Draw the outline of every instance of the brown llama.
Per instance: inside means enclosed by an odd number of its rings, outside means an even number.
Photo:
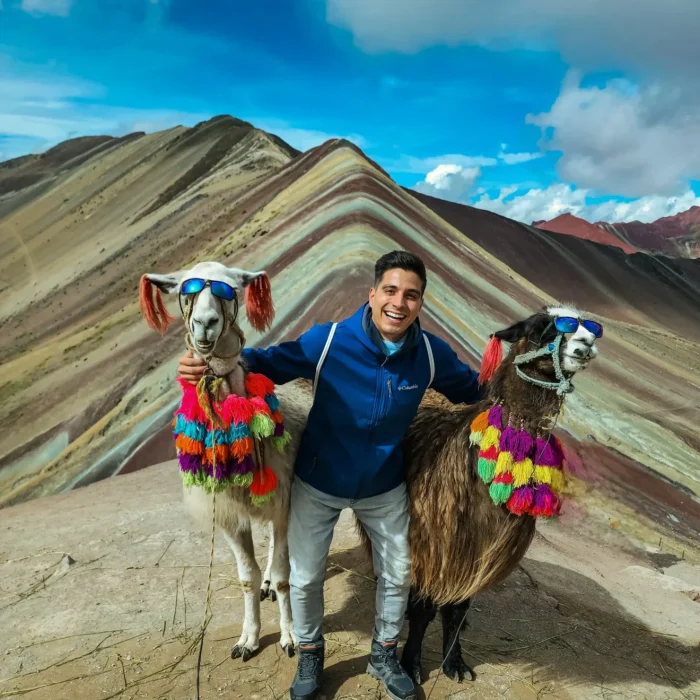
[[[463,661],[459,637],[472,597],[504,580],[519,565],[534,537],[537,515],[558,515],[560,502],[556,492],[563,484],[560,443],[551,433],[566,394],[573,390],[570,378],[598,355],[595,340],[603,334],[601,325],[583,318],[576,309],[565,307],[547,307],[532,316],[494,334],[485,353],[481,376],[487,397],[474,406],[454,405],[433,391],[426,395],[403,443],[407,482],[410,498],[410,539],[413,584],[407,612],[409,630],[401,662],[418,685],[422,682],[421,649],[427,628],[440,610],[443,628],[443,671],[453,680],[475,679],[474,671]],[[493,417],[497,411],[503,428],[496,445],[484,445],[486,415]],[[516,435],[530,436],[517,464],[503,443]],[[500,341],[510,343],[510,351],[501,363]],[[525,504],[513,490],[519,484],[528,497]],[[371,552],[371,544],[360,528],[364,546]],[[543,504],[533,495],[546,492]],[[517,472],[526,462],[529,466],[524,475]],[[557,468],[536,466],[540,464],[558,464]]]

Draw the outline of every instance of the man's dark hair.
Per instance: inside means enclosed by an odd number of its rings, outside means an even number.
[[[426,269],[422,260],[415,254],[405,251],[393,251],[384,255],[375,262],[375,277],[374,286],[377,287],[386,272],[392,269],[400,269],[414,273],[421,279],[422,285],[421,293],[424,293],[427,284]]]

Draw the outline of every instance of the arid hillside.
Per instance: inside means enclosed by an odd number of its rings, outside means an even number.
[[[184,346],[181,323],[175,323],[163,339],[149,330],[137,311],[137,284],[145,271],[167,272],[206,258],[270,272],[278,317],[266,338],[249,333],[249,343],[266,343],[295,336],[316,321],[342,318],[362,304],[371,281],[373,259],[396,247],[414,250],[425,258],[430,273],[423,324],[452,342],[464,358],[477,366],[489,333],[550,301],[572,301],[606,324],[599,361],[579,377],[560,424],[562,434],[580,456],[583,470],[622,481],[621,496],[635,499],[647,473],[654,473],[679,486],[671,489],[680,529],[699,517],[700,447],[696,431],[700,378],[700,262],[626,253],[615,247],[523,226],[498,215],[407,192],[351,143],[336,139],[302,155],[245,122],[221,116],[199,126],[99,143],[94,154],[46,170],[45,180],[5,193],[3,201],[12,212],[2,219],[0,278],[6,289],[0,301],[4,363],[0,371],[2,442],[0,446],[0,502],[5,505],[70,488],[172,457],[168,425],[179,391],[173,380],[176,359]],[[664,518],[670,504],[647,504]],[[34,159],[19,167],[37,167]]]

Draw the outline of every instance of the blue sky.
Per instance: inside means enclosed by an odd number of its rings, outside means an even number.
[[[304,150],[334,136],[349,137],[390,172],[397,182],[437,196],[488,208],[527,222],[569,211],[593,220],[651,220],[700,203],[700,96],[691,66],[700,64],[700,4],[693,0],[676,0],[676,12],[663,11],[651,0],[617,0],[614,9],[602,0],[589,0],[588,10],[568,10],[555,0],[270,0],[263,2],[160,0],[0,0],[0,160],[41,150],[71,136],[159,129],[228,113],[248,120]],[[635,40],[627,42],[618,27],[634,14]],[[673,31],[673,41],[666,45],[662,38]]]

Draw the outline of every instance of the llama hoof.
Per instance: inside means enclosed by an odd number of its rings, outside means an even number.
[[[290,643],[282,647],[288,658],[293,658],[295,655],[295,647],[293,643]]]
[[[261,602],[267,599],[270,595],[270,591],[271,581],[267,580],[263,582],[263,584],[260,590],[260,600]]]
[[[423,681],[422,666],[420,661],[414,661],[407,664],[402,661],[402,666],[406,672],[413,681],[417,686],[422,685]]]
[[[244,662],[248,661],[255,653],[256,650],[242,645],[237,644],[232,648],[231,653],[231,658],[236,659],[240,658]]]
[[[457,656],[456,658],[451,658],[445,661],[443,668],[445,675],[454,681],[461,683],[465,680],[471,681],[475,680],[476,676],[475,672],[465,663],[461,656]]]
[[[269,591],[270,599],[273,603],[277,602],[277,594],[275,590],[273,589]]]

